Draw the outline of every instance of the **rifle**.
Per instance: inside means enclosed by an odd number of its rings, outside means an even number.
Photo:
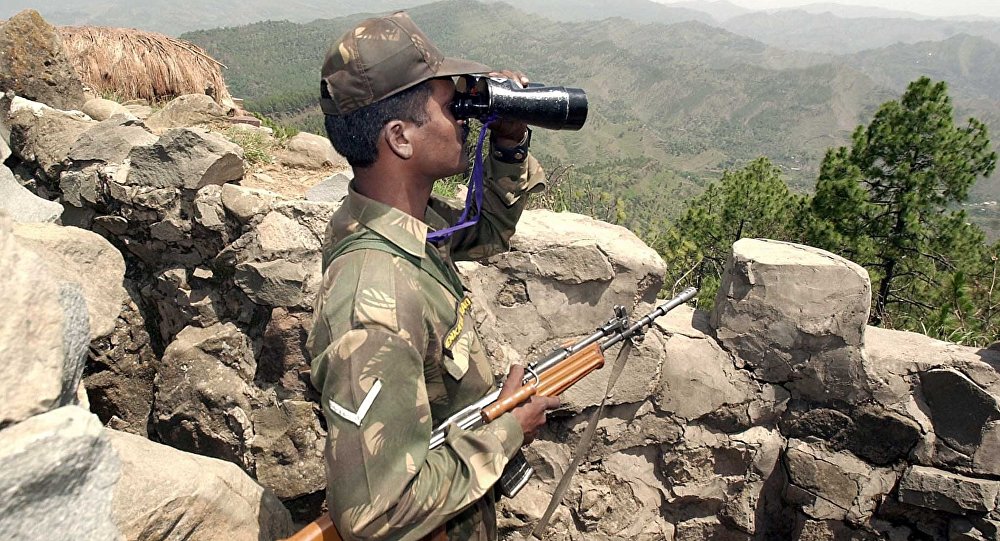
[[[500,400],[501,390],[496,390],[444,420],[433,432],[428,446],[432,450],[443,445],[447,432],[453,424],[468,431],[484,425],[527,401],[533,396],[557,396],[592,372],[603,367],[605,363],[604,352],[614,346],[643,333],[656,319],[693,298],[698,290],[692,287],[686,289],[631,325],[625,307],[614,306],[615,315],[592,334],[574,343],[556,349],[545,357],[525,368],[526,375],[520,388],[513,394]],[[533,470],[519,450],[506,467],[498,483],[501,491],[506,497],[514,497],[533,475]],[[341,541],[328,515],[324,515],[286,541]]]

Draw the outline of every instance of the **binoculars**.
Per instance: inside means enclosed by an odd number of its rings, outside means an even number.
[[[579,130],[585,123],[588,111],[587,95],[582,89],[557,86],[546,86],[536,83],[530,83],[524,88],[508,78],[477,75],[461,75],[456,82],[456,94],[451,105],[452,114],[459,119],[475,118],[484,121],[494,115],[499,118],[521,121],[533,126],[554,130]]]

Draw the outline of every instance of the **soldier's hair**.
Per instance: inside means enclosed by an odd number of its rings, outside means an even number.
[[[401,120],[416,123],[419,127],[428,120],[426,107],[433,90],[428,80],[408,89],[343,115],[325,115],[325,127],[327,135],[336,151],[346,158],[349,164],[354,167],[368,167],[374,164],[378,156],[377,141],[383,127],[392,120]]]

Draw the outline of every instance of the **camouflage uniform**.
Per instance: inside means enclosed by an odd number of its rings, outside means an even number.
[[[409,256],[404,258],[374,248],[345,252],[328,264],[315,305],[315,321],[309,339],[313,385],[320,390],[328,429],[327,449],[328,501],[332,517],[344,539],[420,539],[446,521],[449,540],[492,540],[497,538],[493,487],[507,462],[522,445],[523,435],[518,421],[509,413],[483,428],[468,432],[452,426],[443,446],[428,452],[430,433],[442,420],[494,389],[494,378],[469,313],[470,304],[451,260],[478,258],[505,250],[530,192],[543,188],[545,176],[531,155],[523,164],[508,164],[488,159],[483,215],[476,226],[458,232],[450,243],[437,248],[425,241],[428,229],[440,230],[457,220],[455,210],[433,199],[426,211],[425,223],[394,208],[365,197],[351,189],[344,204],[333,217],[327,231],[324,254],[329,257],[337,242],[356,232],[371,231]],[[443,268],[447,280],[439,280],[413,263]]]

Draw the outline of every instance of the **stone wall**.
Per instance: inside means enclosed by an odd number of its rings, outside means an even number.
[[[319,249],[326,223],[344,192],[342,175],[298,197],[246,185],[254,174],[238,146],[226,139],[192,97],[170,105],[153,126],[119,107],[101,121],[8,94],[0,102],[0,133],[12,152],[0,169],[0,193],[18,194],[0,202],[0,292],[9,315],[0,322],[0,352],[4,402],[0,407],[0,463],[8,475],[0,537],[24,538],[68,507],[78,513],[66,527],[87,522],[87,539],[216,539],[225,530],[237,538],[274,539],[322,510],[324,430],[304,348],[320,271]],[[863,268],[826,252],[786,243],[745,239],[737,243],[712,314],[684,306],[661,318],[636,346],[609,402],[593,443],[545,539],[799,539],[996,539],[1000,485],[1000,352],[960,347],[917,335],[866,327],[871,285]],[[568,213],[526,212],[509,251],[486,261],[459,265],[473,296],[477,323],[498,377],[514,362],[528,362],[567,340],[591,333],[621,304],[637,315],[653,308],[665,268],[657,254],[626,229]],[[538,474],[517,498],[500,503],[501,529],[508,538],[523,536],[540,516],[606,386],[607,367],[570,389],[541,437],[526,450]],[[296,167],[330,167],[331,159],[301,157],[316,145],[307,142],[286,148],[280,160]],[[35,488],[42,479],[75,487],[52,494]]]

